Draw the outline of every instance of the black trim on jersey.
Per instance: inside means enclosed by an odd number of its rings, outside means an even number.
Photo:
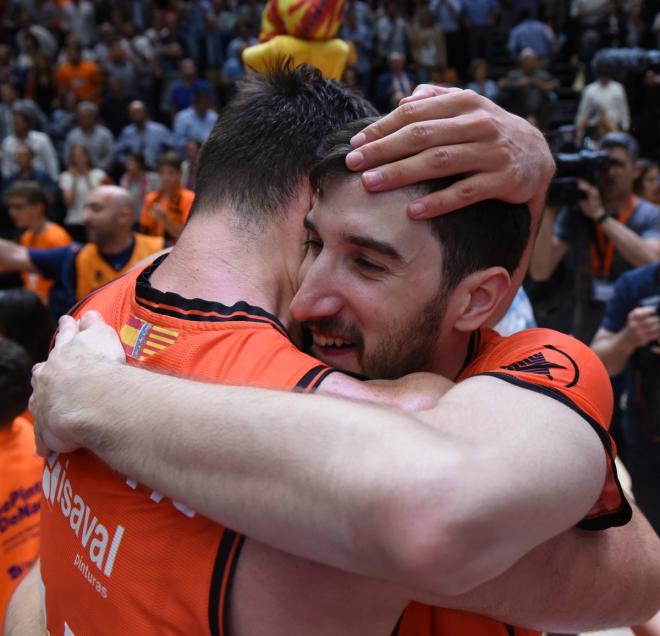
[[[197,298],[189,299],[172,292],[162,292],[152,287],[149,281],[152,274],[169,254],[164,254],[141,272],[136,281],[135,294],[137,304],[154,313],[192,321],[205,322],[258,322],[268,324],[275,327],[290,339],[289,335],[285,327],[277,317],[261,308],[241,301],[229,306],[216,302]],[[149,304],[140,302],[141,299],[159,305],[169,305],[183,311],[194,311],[218,315],[205,315],[183,314],[176,311],[160,307],[154,307]],[[243,312],[250,315],[244,316],[231,316],[236,312]]]
[[[230,598],[237,565],[244,543],[245,537],[241,535],[235,535],[237,543],[234,559],[229,565],[229,571],[227,577],[227,583],[226,592],[224,600],[222,620],[222,629],[223,636],[227,636],[229,633]]]
[[[397,622],[391,634],[391,636],[398,636],[404,614],[402,613]]]
[[[322,364],[319,364],[311,369],[298,381],[293,390],[303,391],[311,387],[314,391],[326,377],[332,373],[337,372],[339,370]]]
[[[219,615],[221,599],[222,584],[224,574],[232,547],[236,538],[236,533],[225,528],[220,542],[212,573],[210,591],[208,611],[209,625],[211,636],[221,636],[220,628]]]
[[[504,624],[504,626],[510,636],[515,636],[515,627],[509,624]]]
[[[463,363],[459,371],[454,378],[454,382],[462,374],[475,358],[481,346],[481,333],[479,328],[471,333],[465,358]]]
[[[610,460],[613,476],[621,498],[621,510],[597,518],[589,519],[584,519],[576,525],[579,529],[597,531],[625,525],[632,519],[632,510],[620,484],[613,455],[611,440],[607,431],[592,417],[559,390],[530,382],[527,382],[509,374],[496,372],[483,372],[470,377],[489,376],[503,380],[511,384],[543,394],[560,402],[582,417],[595,431],[602,443]]]

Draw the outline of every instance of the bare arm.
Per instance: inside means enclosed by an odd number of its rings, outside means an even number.
[[[579,416],[555,400],[491,378],[472,378],[451,389],[434,409],[417,414],[366,404],[317,395],[299,395],[248,388],[207,385],[180,380],[83,356],[73,356],[74,364],[63,363],[64,338],[60,338],[51,366],[38,371],[32,409],[37,417],[40,445],[64,451],[84,444],[116,469],[253,538],[293,554],[357,573],[431,592],[458,594],[502,573],[530,549],[578,522],[589,510],[601,490],[605,472],[603,449],[596,435]],[[102,324],[83,332],[77,342],[113,338],[116,360],[124,357],[113,330]],[[141,383],[140,399],[153,407],[135,423],[128,387]],[[51,384],[49,405],[40,402],[41,388]],[[65,319],[62,334],[75,325],[73,319]],[[52,399],[59,395],[67,398],[59,407]],[[192,417],[196,427],[180,426]],[[510,409],[514,402],[519,418]]]
[[[623,371],[630,357],[636,349],[656,341],[660,342],[660,318],[657,314],[655,307],[639,307],[634,309],[629,313],[626,326],[620,331],[615,333],[602,328],[597,332],[591,345],[592,350],[598,355],[610,375],[614,376]]]
[[[660,240],[653,238],[645,239],[641,237],[628,227],[617,220],[611,217],[602,222],[601,226],[606,236],[613,241],[617,249],[628,263],[634,267],[639,267],[657,261],[660,257]]]
[[[571,529],[532,550],[505,573],[464,595],[435,600],[438,605],[493,617],[508,623],[546,631],[569,633],[596,630],[614,626],[638,624],[646,620],[660,609],[660,540],[641,513],[635,507],[633,518],[626,526],[601,532],[589,532]]]
[[[39,561],[37,561],[30,571],[21,582],[14,592],[7,609],[4,625],[4,636],[46,636],[47,632],[45,628],[39,590]]]
[[[535,242],[531,258],[529,272],[532,278],[536,281],[544,281],[550,278],[566,253],[568,248],[566,243],[554,235],[553,227],[556,217],[557,209],[553,208],[547,207],[544,213]]]
[[[30,258],[28,249],[11,241],[0,239],[0,271],[32,272],[37,273],[39,272],[32,262]]]

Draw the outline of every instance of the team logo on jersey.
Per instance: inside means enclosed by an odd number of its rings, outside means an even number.
[[[133,359],[142,361],[147,357],[165,349],[169,346],[175,343],[178,336],[178,332],[173,330],[164,328],[144,321],[132,315],[122,327],[120,331],[120,336],[125,353]]]
[[[556,370],[567,370],[569,367],[548,360],[542,351],[508,365],[499,368],[506,370],[541,375],[550,380],[554,380],[551,371]],[[574,386],[577,382],[579,378],[579,370],[576,363],[570,356],[553,345],[544,345],[544,349],[554,352],[566,358],[573,368],[574,376],[565,386],[570,387]]]

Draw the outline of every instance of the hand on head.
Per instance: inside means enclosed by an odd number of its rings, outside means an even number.
[[[29,408],[35,419],[35,437],[39,454],[45,456],[52,452],[70,452],[81,446],[76,437],[76,426],[85,416],[84,405],[93,403],[95,397],[79,388],[81,379],[99,369],[105,364],[116,364],[125,362],[125,355],[120,341],[114,330],[104,322],[99,313],[91,311],[86,313],[79,321],[70,316],[60,318],[58,331],[53,348],[46,362],[35,365],[32,378],[33,394],[30,400]]]
[[[388,190],[424,180],[464,173],[464,178],[447,188],[410,203],[407,210],[413,218],[429,218],[458,209],[477,201],[493,198],[513,203],[528,203],[535,223],[540,219],[545,194],[555,168],[553,159],[543,135],[528,122],[504,110],[489,100],[471,91],[428,85],[419,85],[411,96],[402,100],[398,108],[354,137],[352,143],[356,150],[347,156],[347,166],[354,171],[365,171],[361,177],[365,186],[370,191]]]

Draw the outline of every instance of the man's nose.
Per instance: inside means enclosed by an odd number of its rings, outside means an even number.
[[[323,271],[319,268],[312,266],[305,276],[298,291],[293,300],[290,308],[292,316],[296,321],[301,322],[320,319],[336,315],[340,312],[343,306],[342,298],[328,273]]]

